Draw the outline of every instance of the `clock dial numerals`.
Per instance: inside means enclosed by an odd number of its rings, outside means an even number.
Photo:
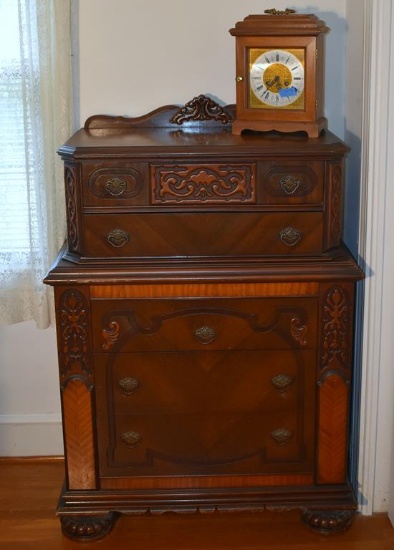
[[[291,51],[277,49],[273,50],[251,50],[250,56],[254,58],[250,62],[250,99],[251,107],[290,108],[303,108],[303,101],[299,101],[303,98],[304,84],[304,70],[303,59],[304,55],[302,50],[297,51],[297,55]]]

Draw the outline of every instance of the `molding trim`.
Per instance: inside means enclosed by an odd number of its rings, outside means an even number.
[[[60,455],[64,454],[62,427],[60,415],[56,414],[51,414],[47,415],[43,414],[31,415],[0,415],[0,457],[15,457],[48,456]]]
[[[362,144],[361,191],[361,211],[359,232],[360,236],[359,261],[366,274],[364,285],[364,312],[360,425],[359,493],[360,511],[365,515],[370,515],[377,510],[375,501],[378,490],[376,482],[378,462],[378,425],[382,386],[381,374],[382,368],[382,311],[386,298],[384,294],[386,217],[386,194],[388,183],[387,165],[388,161],[389,101],[390,72],[391,26],[391,16],[392,0],[364,0],[365,31],[364,56],[364,98]]]
[[[60,413],[51,413],[49,414],[29,414],[7,415],[0,415],[0,425],[5,424],[9,425],[12,424],[50,424],[54,423],[61,424],[62,420]]]

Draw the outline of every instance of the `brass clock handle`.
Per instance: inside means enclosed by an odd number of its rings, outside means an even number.
[[[236,82],[243,82],[243,80],[244,80],[242,76],[238,76],[235,78]]]

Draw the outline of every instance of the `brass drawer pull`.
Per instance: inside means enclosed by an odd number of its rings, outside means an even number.
[[[301,184],[301,180],[295,178],[291,176],[285,176],[287,177],[281,179],[279,183],[283,191],[288,195],[293,195],[297,191]]]
[[[122,442],[129,447],[134,447],[140,443],[142,439],[141,435],[138,433],[133,431],[129,431],[124,433],[121,435]]]
[[[271,379],[271,382],[275,388],[278,392],[283,393],[289,390],[292,384],[294,379],[291,377],[283,373],[277,375]]]
[[[198,341],[203,344],[208,344],[215,340],[217,335],[215,330],[213,328],[206,326],[202,326],[195,331],[195,336]]]
[[[292,433],[284,428],[280,428],[280,429],[275,430],[270,434],[277,445],[282,446],[287,445],[291,439],[292,435]]]
[[[137,379],[133,377],[125,377],[119,381],[119,386],[124,393],[128,394],[128,395],[133,393],[138,389],[140,384],[138,379]]]
[[[105,183],[105,189],[112,195],[116,197],[122,195],[127,188],[127,182],[116,177],[109,180]]]
[[[294,228],[292,227],[288,227],[284,229],[279,233],[280,240],[285,244],[285,245],[290,247],[294,246],[300,241],[301,237],[301,233]]]
[[[108,235],[107,239],[110,244],[115,247],[119,248],[125,245],[129,240],[129,233],[126,232],[120,229],[113,229]]]

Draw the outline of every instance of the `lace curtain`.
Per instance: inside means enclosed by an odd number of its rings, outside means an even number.
[[[65,238],[65,214],[62,166],[55,151],[70,136],[71,124],[71,85],[70,0],[0,0],[0,324],[9,324],[34,319],[39,328],[46,328],[51,322],[52,301],[50,289],[41,283]]]

